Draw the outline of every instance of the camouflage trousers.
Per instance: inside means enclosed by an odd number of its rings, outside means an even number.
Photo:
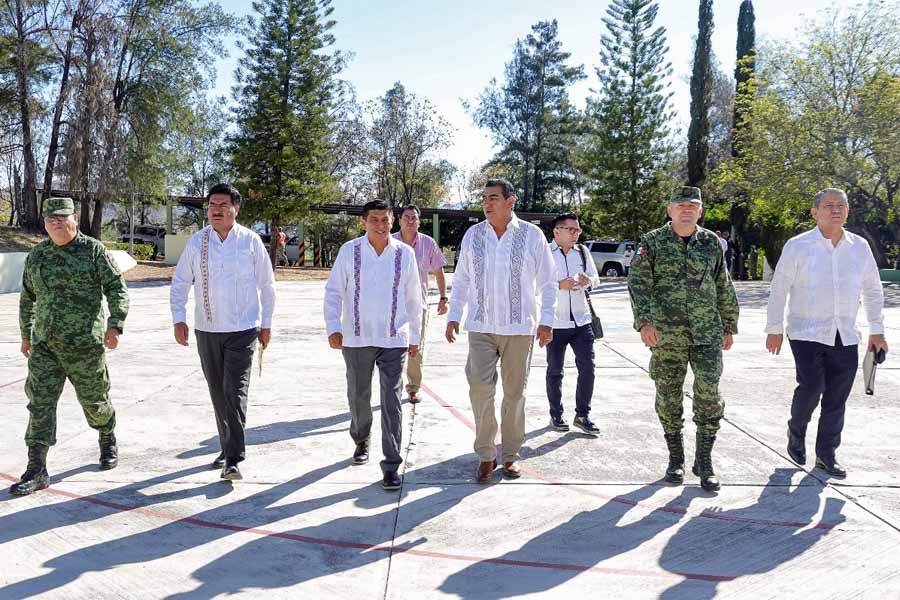
[[[52,446],[56,441],[56,408],[67,378],[72,384],[89,425],[100,432],[109,433],[115,429],[115,412],[109,400],[110,386],[103,345],[74,350],[41,342],[32,346],[28,364],[28,375],[25,386],[25,392],[29,400],[28,408],[30,417],[25,437],[27,446],[37,445]]]
[[[718,386],[723,364],[721,347],[712,345],[692,345],[688,346],[669,346],[652,348],[652,357],[650,363],[650,375],[656,385],[655,409],[666,434],[681,432],[683,425],[683,387],[689,363],[694,374],[693,395],[693,420],[699,431],[715,434],[719,428],[719,423],[724,413],[724,402],[719,395]]]

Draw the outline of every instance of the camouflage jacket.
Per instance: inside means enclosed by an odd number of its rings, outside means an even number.
[[[102,243],[79,232],[74,239],[64,246],[57,246],[50,240],[44,241],[31,250],[26,259],[19,305],[20,328],[22,339],[37,343],[43,341],[57,342],[70,347],[83,347],[102,344],[106,327],[115,327],[122,331],[129,304],[125,281],[116,264]],[[105,294],[111,316],[104,327],[102,299]]]
[[[659,345],[696,345],[721,344],[723,335],[737,333],[739,308],[734,288],[726,267],[719,239],[713,232],[698,226],[687,246],[669,224],[648,233],[642,238],[639,248],[631,263],[628,284],[634,318],[634,328],[639,331],[643,324],[653,324],[658,330],[660,338]]]

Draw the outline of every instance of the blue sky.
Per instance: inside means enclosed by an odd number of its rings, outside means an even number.
[[[528,34],[532,25],[542,20],[557,19],[563,48],[572,54],[572,64],[584,64],[589,78],[571,89],[572,100],[580,107],[596,82],[593,69],[597,61],[607,1],[594,0],[334,0],[336,47],[355,56],[341,76],[355,86],[361,102],[381,95],[398,80],[410,91],[429,99],[456,130],[453,144],[446,156],[461,169],[474,169],[494,153],[487,133],[474,127],[459,100],[476,98],[493,76],[502,79],[504,65],[510,58],[515,40]],[[658,24],[666,26],[674,75],[672,79],[673,105],[685,130],[688,117],[692,38],[696,33],[698,0],[660,0]],[[804,21],[832,3],[822,0],[754,0],[758,40],[791,38]],[[737,18],[740,0],[715,0],[713,47],[727,73],[734,68]],[[230,56],[217,64],[216,93],[230,95],[234,67],[240,56],[240,50],[233,48]],[[220,0],[225,9],[236,14],[251,14],[251,0]],[[838,6],[849,6],[851,2],[834,2]]]

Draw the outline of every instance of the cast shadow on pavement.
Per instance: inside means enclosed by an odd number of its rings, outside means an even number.
[[[828,524],[822,528],[809,528],[820,508],[821,483],[808,475],[795,487],[779,484],[792,469],[776,469],[754,505],[732,510],[716,511],[713,516],[688,515],[684,511],[694,499],[706,494],[696,487],[683,487],[681,494],[658,509],[636,509],[647,512],[636,519],[629,514],[661,488],[652,484],[616,497],[595,510],[581,512],[566,522],[531,539],[520,548],[499,557],[501,561],[542,562],[561,555],[578,557],[574,562],[579,566],[609,568],[611,572],[633,568],[635,577],[653,576],[653,568],[613,559],[637,548],[669,529],[676,529],[662,551],[659,566],[679,581],[662,593],[664,600],[702,600],[715,597],[719,583],[747,575],[768,572],[804,553],[843,521],[842,500],[827,497],[821,523]],[[577,577],[599,576],[581,569],[524,568],[511,564],[500,564],[493,561],[476,563],[448,577],[439,589],[462,598],[490,600],[548,591]],[[775,523],[767,519],[782,519],[788,514],[791,520]],[[728,552],[715,551],[724,543]]]

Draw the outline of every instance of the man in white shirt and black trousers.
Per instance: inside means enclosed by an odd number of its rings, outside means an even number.
[[[464,308],[467,308],[466,328],[469,342],[466,372],[476,428],[474,448],[480,459],[476,477],[478,483],[489,483],[497,466],[495,442],[497,427],[495,400],[498,360],[503,388],[501,411],[501,450],[504,476],[517,479],[521,473],[517,463],[525,432],[525,392],[535,335],[543,348],[552,341],[555,315],[557,284],[555,264],[544,234],[537,226],[518,219],[513,211],[516,198],[511,183],[502,179],[488,179],[483,192],[483,208],[486,220],[470,227],[463,237],[454,274],[446,334],[447,341],[453,344],[458,334]],[[540,311],[536,298],[541,296]]]
[[[858,366],[858,344],[862,338],[855,322],[862,297],[870,328],[866,351],[872,348],[887,351],[883,325],[883,291],[878,268],[866,239],[843,229],[849,214],[848,196],[841,189],[828,188],[816,194],[811,212],[817,224],[814,229],[790,239],[784,247],[774,274],[769,297],[766,347],[771,353],[779,354],[786,331],[795,360],[797,385],[794,392],[788,429],[788,453],[797,464],[806,464],[805,433],[812,414],[821,398],[821,411],[816,442],[816,466],[834,477],[846,477],[846,471],[837,460],[836,451],[840,444],[846,405]],[[789,296],[787,326],[783,325],[785,304]]]
[[[563,418],[562,392],[563,372],[566,350],[569,345],[573,349],[578,375],[575,397],[576,403],[573,426],[593,437],[599,436],[599,430],[589,417],[594,386],[595,372],[594,338],[591,324],[592,316],[587,303],[586,292],[592,287],[599,285],[599,277],[596,266],[589,251],[576,243],[582,231],[576,214],[570,213],[557,215],[553,222],[554,241],[549,244],[555,261],[556,275],[558,286],[555,321],[553,329],[553,339],[547,347],[546,391],[550,407],[551,426],[558,431],[569,432],[569,427]]]
[[[392,208],[380,199],[363,205],[362,219],[366,235],[342,244],[325,288],[324,315],[330,348],[341,350],[345,361],[351,419],[350,434],[356,445],[352,460],[357,466],[366,463],[369,457],[369,438],[372,425],[371,392],[373,369],[379,369],[382,447],[384,459],[381,463],[384,490],[400,489],[402,414],[401,402],[402,376],[406,355],[415,356],[420,342],[423,299],[414,249],[390,235],[394,218]]]
[[[209,224],[191,237],[178,261],[171,284],[170,301],[176,342],[188,346],[189,331],[186,319],[186,306],[190,289],[194,287],[195,307],[194,322],[198,351],[215,413],[222,450],[211,466],[222,469],[221,478],[228,480],[243,479],[237,464],[245,459],[245,429],[250,375],[257,342],[265,349],[270,340],[275,298],[275,282],[268,253],[259,235],[235,222],[241,203],[241,194],[229,184],[217,184],[210,189],[207,198]]]

